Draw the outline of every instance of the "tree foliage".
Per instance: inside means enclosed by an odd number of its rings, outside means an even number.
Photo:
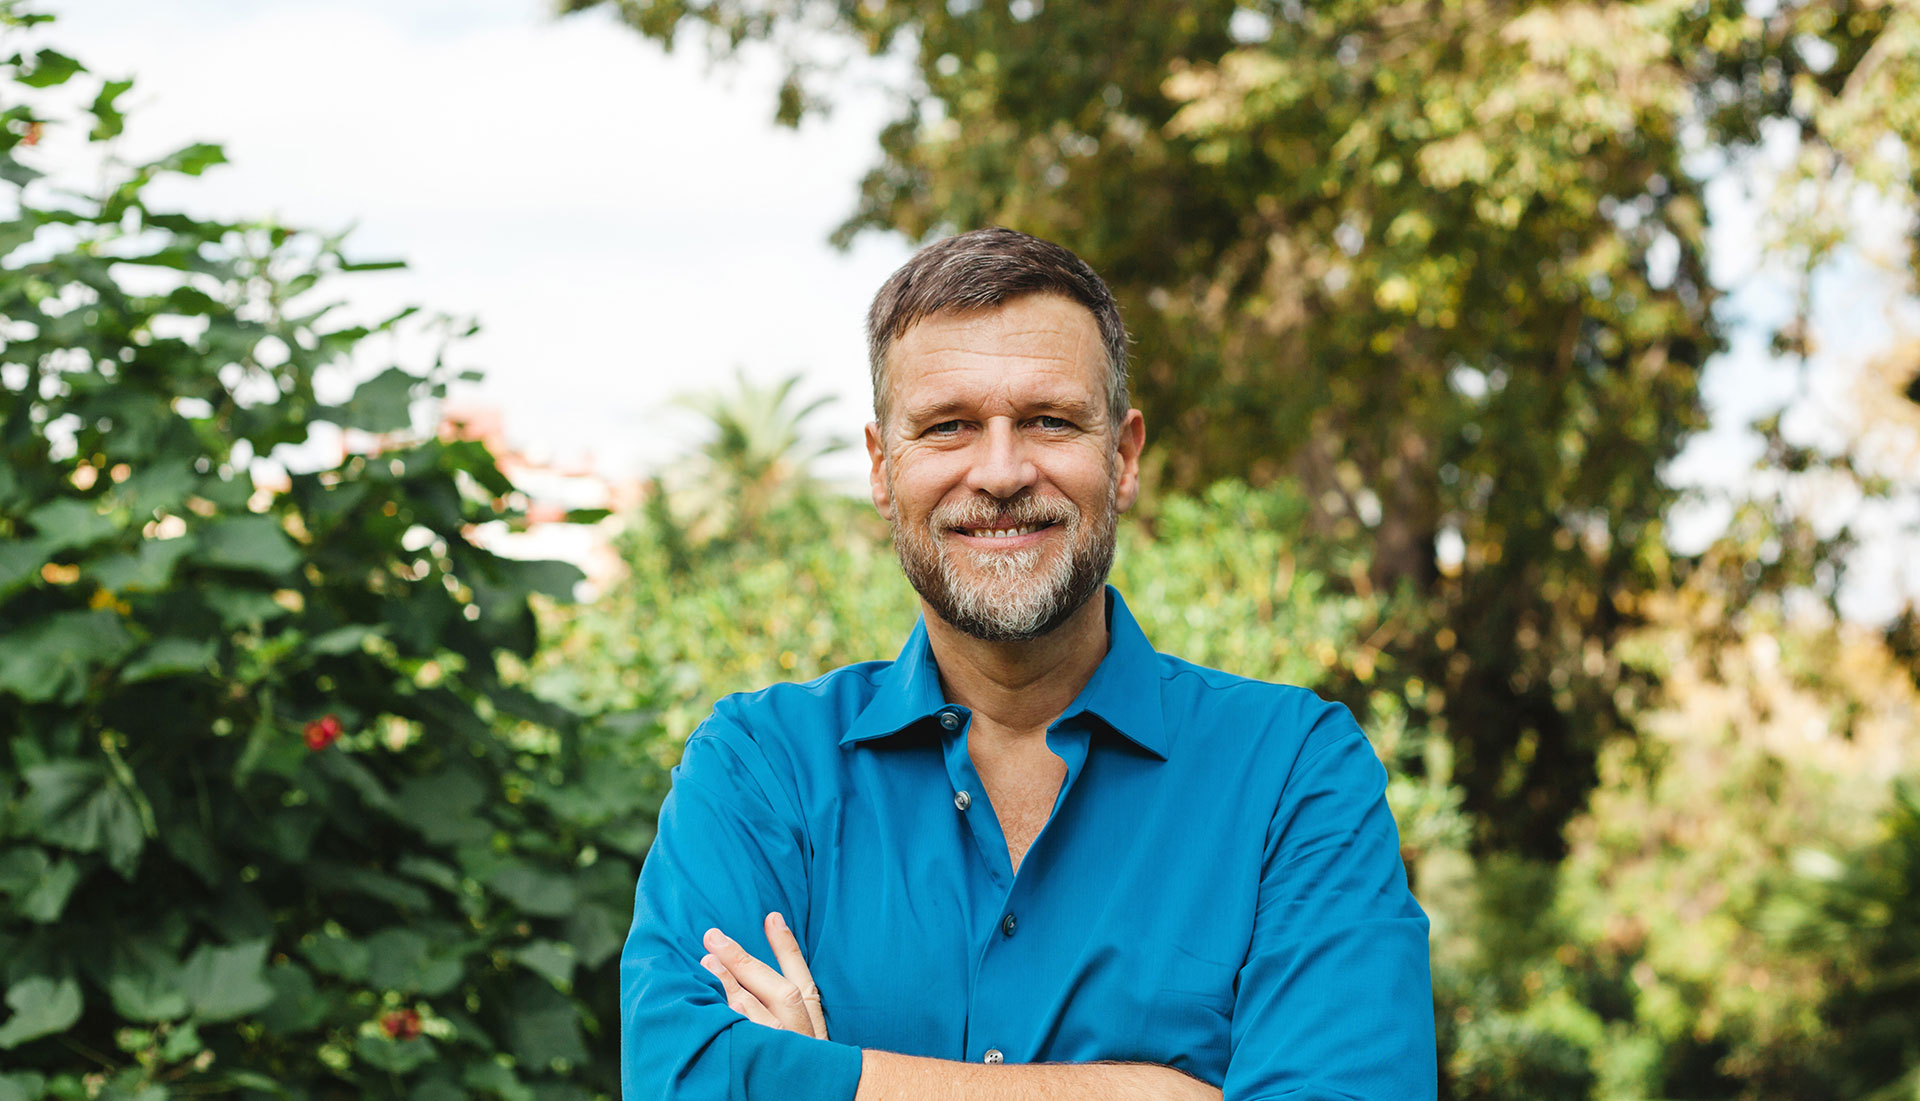
[[[583,1097],[613,1093],[617,1058],[613,968],[660,778],[637,765],[609,769],[608,743],[574,714],[530,694],[513,671],[537,648],[532,597],[567,598],[580,573],[568,564],[503,559],[468,540],[474,525],[511,517],[512,487],[482,445],[412,431],[411,403],[439,394],[451,372],[440,362],[425,377],[391,367],[330,401],[323,382],[363,340],[406,319],[369,327],[335,322],[323,296],[355,269],[337,241],[271,224],[207,221],[152,205],[150,186],[222,163],[218,147],[197,144],[145,164],[112,158],[128,81],[97,81],[73,58],[31,45],[0,65],[0,634],[0,1098],[161,1098],[214,1092],[286,1097]],[[104,187],[96,193],[59,191],[35,168],[43,138],[102,150]],[[269,460],[348,432],[365,444],[335,463],[276,475]],[[4,5],[0,29],[17,45],[40,18]]]
[[[1394,642],[1443,691],[1461,779],[1484,845],[1544,855],[1560,852],[1560,825],[1583,804],[1600,744],[1626,724],[1612,701],[1631,676],[1605,653],[1666,575],[1664,466],[1702,422],[1698,370],[1722,342],[1705,269],[1705,173],[1785,121],[1829,155],[1826,170],[1906,186],[1880,135],[1914,146],[1915,9],[1910,3],[1807,2],[1761,10],[1730,0],[1604,3],[1158,0],[1123,7],[1016,0],[764,4],[755,0],[624,0],[616,10],[634,29],[663,41],[705,27],[722,52],[771,40],[792,65],[780,112],[790,119],[833,98],[827,39],[906,59],[912,72],[842,239],[867,228],[918,238],[998,222],[1067,242],[1113,282],[1138,341],[1134,393],[1160,438],[1148,466],[1165,484],[1194,489],[1222,476],[1296,480],[1312,506],[1303,535],[1366,538],[1371,588],[1409,585],[1432,613]]]

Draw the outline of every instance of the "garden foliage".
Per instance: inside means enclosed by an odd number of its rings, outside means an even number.
[[[516,516],[518,497],[483,445],[414,431],[414,403],[438,395],[450,374],[443,360],[422,376],[392,366],[331,399],[358,344],[408,318],[367,327],[334,321],[327,297],[356,269],[333,240],[279,226],[201,220],[150,203],[153,185],[221,164],[219,148],[198,144],[139,165],[113,159],[128,82],[99,80],[53,48],[28,48],[0,68],[0,659],[0,1099],[193,1096],[561,1098],[611,1094],[617,1071],[613,973],[660,778],[644,768],[607,768],[599,727],[530,694],[512,672],[536,651],[535,597],[568,598],[580,574],[572,565],[502,559],[468,538],[475,525]],[[63,142],[105,159],[99,189],[62,192],[35,169],[45,147]],[[13,46],[38,17],[0,7]]]

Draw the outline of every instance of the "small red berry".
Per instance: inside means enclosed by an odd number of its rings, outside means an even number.
[[[380,1018],[380,1028],[389,1038],[402,1041],[410,1040],[418,1037],[422,1030],[421,1019],[417,1011],[410,1009],[390,1011]]]
[[[321,719],[308,722],[303,729],[303,739],[309,750],[317,752],[328,747],[342,735],[343,729],[337,717],[330,714]]]

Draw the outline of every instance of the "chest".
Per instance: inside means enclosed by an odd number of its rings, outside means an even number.
[[[1012,868],[1017,872],[1025,856],[1051,815],[1067,773],[1065,761],[1043,749],[1038,753],[997,757],[975,755],[974,764],[1005,838]]]

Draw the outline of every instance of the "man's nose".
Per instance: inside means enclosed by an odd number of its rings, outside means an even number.
[[[1028,449],[1028,443],[1010,418],[996,417],[987,421],[985,428],[975,445],[976,450],[967,480],[969,488],[1003,499],[1011,498],[1031,487],[1036,477],[1036,470]]]

